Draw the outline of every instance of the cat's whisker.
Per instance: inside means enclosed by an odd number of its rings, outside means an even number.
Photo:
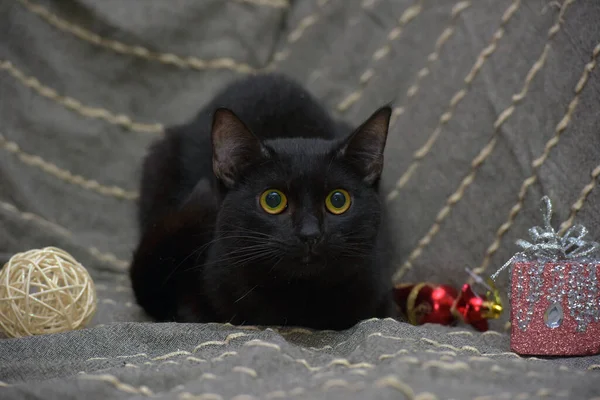
[[[219,241],[220,240],[237,238],[250,239],[257,239],[250,236],[245,236],[231,235],[229,236],[223,236],[217,237],[207,243],[204,244],[193,251],[180,262],[167,277],[167,279],[178,269],[180,265],[184,263],[192,256],[197,255],[196,261],[204,251],[204,250],[208,249],[211,245]]]
[[[258,254],[253,256],[239,260],[233,263],[227,263],[226,268],[229,269],[234,269],[247,264],[251,262],[256,262],[254,261],[262,260],[266,261],[273,257],[274,255],[267,256],[266,254]]]
[[[243,295],[241,297],[234,301],[234,303],[237,303],[247,296],[255,289],[260,285],[256,285],[249,290]]]
[[[284,256],[280,256],[277,262],[276,261],[267,273],[268,276],[275,268],[276,268],[279,263],[283,260]]]
[[[203,266],[207,266],[215,264],[227,264],[228,269],[229,268],[263,258],[266,260],[280,253],[279,249],[271,247],[260,246],[251,248],[246,247],[237,249],[231,252],[228,257],[218,259],[211,262],[202,263],[199,265],[193,267],[192,269],[202,268]]]
[[[253,237],[257,239],[260,237],[285,245],[285,243],[279,240],[276,236],[262,232],[243,227],[239,226],[235,226],[228,224],[223,225],[230,228],[230,229],[226,231],[216,231],[218,232],[237,233],[236,231],[244,232],[249,234],[249,237]]]

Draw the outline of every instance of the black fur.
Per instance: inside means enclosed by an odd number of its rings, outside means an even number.
[[[165,137],[154,144],[144,162],[139,213],[141,240],[134,254],[130,272],[134,292],[139,304],[155,319],[163,321],[207,322],[216,321],[240,324],[304,326],[319,329],[345,329],[366,318],[395,316],[391,293],[392,284],[382,202],[378,190],[390,112],[389,106],[379,109],[360,127],[354,130],[342,123],[335,122],[303,88],[286,77],[271,74],[245,78],[230,85],[202,110],[192,123],[169,129]],[[288,197],[288,208],[279,215],[268,214],[259,205],[260,193],[271,188],[282,190]],[[339,188],[347,190],[353,199],[350,208],[345,214],[335,215],[325,209],[324,202],[328,192]]]

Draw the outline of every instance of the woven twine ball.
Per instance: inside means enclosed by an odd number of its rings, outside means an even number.
[[[52,247],[47,247],[16,254],[6,263],[0,272],[0,330],[10,337],[19,337],[63,332],[84,327],[92,318],[96,309],[96,292],[94,284],[86,269],[64,250]]]

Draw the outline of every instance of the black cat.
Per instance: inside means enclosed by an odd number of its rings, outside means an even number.
[[[384,227],[383,206],[378,190],[391,109],[383,106],[356,130],[332,119],[309,93],[292,80],[280,75],[269,74],[249,77],[232,83],[200,112],[191,124],[171,128],[151,148],[144,162],[139,213],[142,237],[133,257],[130,274],[137,302],[154,318],[163,321],[202,322],[228,322],[239,324],[303,326],[318,329],[345,329],[366,318],[393,316],[392,283],[387,236]]]

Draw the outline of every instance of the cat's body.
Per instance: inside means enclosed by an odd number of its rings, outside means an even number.
[[[307,92],[289,79],[276,75],[262,75],[237,81],[218,95],[190,124],[170,129],[165,137],[153,146],[144,164],[139,213],[142,236],[131,266],[132,285],[139,304],[155,319],[195,322],[221,321],[242,324],[303,326],[321,329],[344,329],[365,318],[393,316],[387,236],[382,222],[384,209],[377,190],[389,117],[389,107],[379,110],[351,136],[353,130],[344,124],[335,122]]]

